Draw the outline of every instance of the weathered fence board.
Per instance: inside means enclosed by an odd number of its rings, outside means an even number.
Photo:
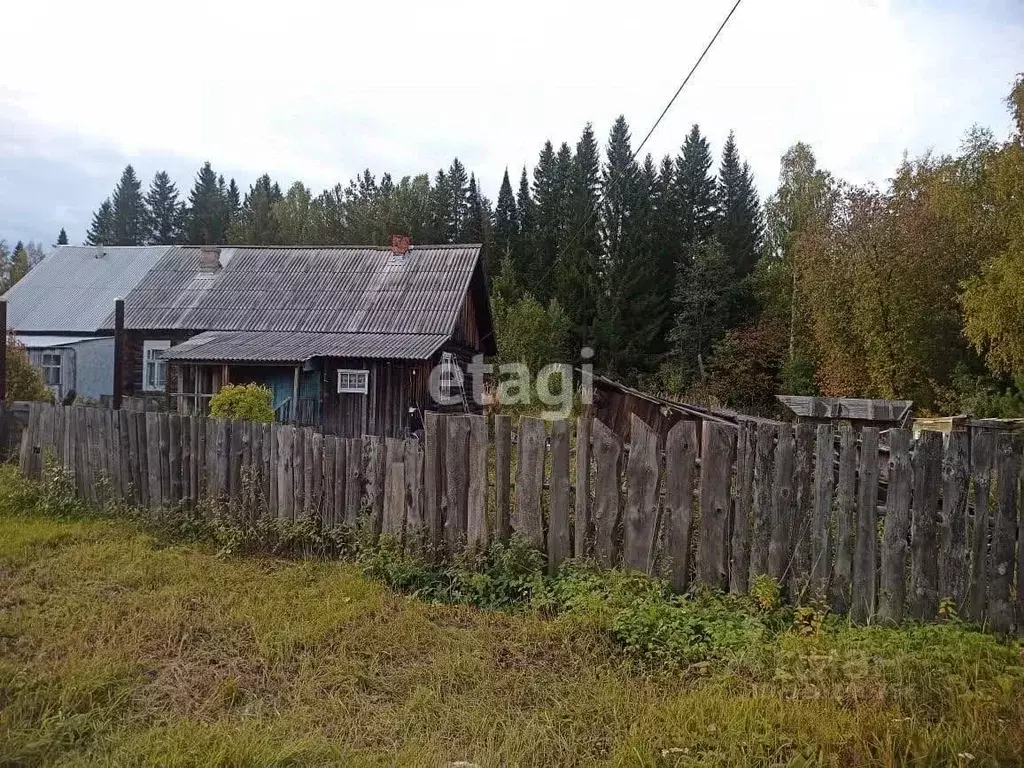
[[[792,555],[790,561],[790,593],[796,602],[806,594],[810,580],[814,497],[814,480],[816,433],[815,425],[808,423],[798,423],[795,427],[795,475],[793,505]]]
[[[779,435],[780,425],[768,422],[761,422],[756,425],[753,485],[751,549],[750,562],[750,582],[760,576],[769,574],[770,547],[773,513],[773,487],[774,477],[775,445]]]
[[[594,550],[597,561],[606,568],[615,564],[618,552],[617,535],[620,512],[620,485],[619,474],[622,443],[616,434],[601,422],[595,420],[593,424],[593,444],[596,466],[594,482],[595,495],[593,511],[594,523]]]
[[[406,511],[405,506],[405,479],[404,446],[400,440],[388,437],[386,451],[387,455],[382,534],[391,537],[400,546],[402,546]]]
[[[278,425],[277,430],[277,445],[279,461],[277,467],[277,487],[278,491],[277,506],[279,517],[285,521],[294,520],[294,501],[293,482],[294,478],[293,455],[293,448],[295,429],[292,425]]]
[[[541,506],[541,501],[544,473],[546,438],[545,422],[540,419],[523,417],[520,422],[518,440],[519,453],[516,480],[516,497],[515,506],[512,516],[512,530],[528,543],[540,549],[545,544]]]
[[[623,562],[626,568],[649,573],[653,572],[657,539],[658,513],[659,452],[658,434],[634,414],[631,418],[631,438],[626,465],[626,501],[623,522]]]
[[[971,441],[971,474],[974,508],[971,545],[971,566],[967,616],[978,622],[984,620],[988,577],[989,498],[991,483],[990,484],[995,452],[995,437],[992,432],[980,431],[973,435]]]
[[[779,430],[775,452],[771,529],[769,548],[768,574],[783,584],[790,564],[794,525],[794,500],[795,440],[792,428],[784,424]]]
[[[469,455],[469,443],[470,423],[467,416],[460,415],[448,417],[445,441],[446,456],[445,463],[446,511],[444,525],[444,539],[447,552],[452,553],[460,551],[466,544],[468,517]]]
[[[381,437],[369,436],[363,442],[363,477],[366,499],[366,504],[370,517],[370,524],[375,539],[379,534],[382,526],[385,471],[385,462],[384,447]]]
[[[1011,600],[1011,586],[1013,582],[1018,510],[1021,459],[1018,438],[1010,433],[999,433],[996,444],[996,503],[993,523],[988,598],[988,622],[993,630],[1004,633],[1010,632],[1014,625],[1014,606]]]
[[[590,484],[591,456],[591,432],[592,420],[589,415],[581,415],[577,421],[576,444],[576,469],[574,531],[574,556],[582,559],[590,554],[593,536],[591,514]]]
[[[852,576],[853,598],[850,608],[851,619],[858,622],[869,622],[874,615],[876,603],[877,513],[878,466],[878,452],[879,430],[873,427],[864,427],[861,431],[861,448],[858,472],[859,476]]]
[[[445,494],[442,476],[444,464],[443,457],[444,453],[443,436],[446,429],[445,423],[440,415],[428,412],[425,416],[424,425],[424,509],[428,558],[433,559],[440,550],[443,540],[443,501]]]
[[[553,574],[560,565],[572,555],[572,545],[570,529],[570,448],[569,422],[565,420],[559,420],[552,423],[551,440],[550,512],[547,547],[549,571]]]
[[[496,415],[494,420],[495,450],[495,535],[500,542],[507,542],[511,534],[511,511],[510,507],[511,497],[511,441],[512,421],[510,416]]]
[[[831,542],[833,495],[835,484],[834,462],[835,446],[835,435],[831,425],[823,424],[817,426],[815,443],[813,505],[811,525],[811,578],[810,585],[811,595],[817,599],[823,599],[828,593],[831,564]]]
[[[836,533],[834,562],[832,578],[832,607],[838,613],[846,613],[850,609],[853,572],[853,557],[856,534],[856,477],[858,461],[856,435],[850,425],[842,425],[839,430],[840,442],[837,481],[836,516]]]
[[[910,436],[906,430],[892,429],[889,433],[889,452],[888,491],[880,558],[880,572],[878,602],[878,616],[881,621],[895,623],[902,621],[906,594],[906,570],[910,521],[911,488],[913,478],[910,459]]]
[[[694,482],[696,473],[697,443],[696,424],[692,421],[678,421],[669,431],[666,440],[665,502],[666,550],[669,560],[670,579],[673,586],[682,592],[689,584],[691,537],[693,528]]]
[[[736,475],[731,532],[730,557],[730,575],[729,588],[731,592],[746,592],[748,587],[751,551],[750,552],[751,519],[753,504],[753,484],[756,442],[756,427],[754,423],[744,420],[739,426],[737,440]]]
[[[361,489],[363,481],[362,466],[363,440],[359,438],[348,438],[345,454],[346,458],[345,511],[345,520],[348,525],[354,527],[359,525],[361,513],[362,493]]]
[[[728,586],[728,522],[730,510],[730,482],[736,435],[736,429],[730,426],[709,422],[704,424],[702,439],[700,487],[700,526],[697,576],[700,581],[715,588],[724,589]]]
[[[957,428],[950,433],[945,447],[942,470],[943,474],[942,503],[939,531],[939,592],[941,597],[952,599],[958,613],[964,612],[968,580],[969,552],[967,542],[967,505],[969,486],[969,450],[968,431]]]
[[[426,530],[424,515],[423,482],[423,448],[417,438],[407,438],[404,443],[404,470],[406,501],[406,547],[410,554],[418,556],[423,554],[425,543],[424,538]]]
[[[942,462],[942,434],[934,431],[925,431],[920,434],[912,460],[914,493],[912,523],[912,556],[910,580],[910,614],[916,618],[925,619],[934,617],[938,609],[938,560],[937,556],[939,503],[941,486]]]
[[[491,534],[487,511],[487,498],[489,455],[489,439],[487,419],[481,415],[466,416],[469,422],[467,510],[467,527],[466,532],[468,546],[476,550],[485,549],[489,543]]]

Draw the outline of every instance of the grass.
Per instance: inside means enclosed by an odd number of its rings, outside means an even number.
[[[1020,764],[1024,759],[1024,665],[1019,648],[955,623],[890,628],[859,628],[777,609],[764,612],[719,596],[668,599],[656,583],[620,574],[598,576],[582,568],[541,586],[513,612],[431,602],[392,590],[381,581],[412,580],[411,566],[396,555],[379,555],[362,564],[258,557],[223,557],[209,544],[176,542],[127,520],[42,516],[37,496],[4,471],[0,486],[0,765],[124,766],[447,765],[461,760],[481,765],[683,765]]]

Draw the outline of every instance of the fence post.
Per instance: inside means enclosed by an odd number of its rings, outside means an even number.
[[[121,409],[122,405],[123,383],[124,326],[124,300],[116,297],[115,303],[113,379],[112,400],[112,408],[116,411]]]

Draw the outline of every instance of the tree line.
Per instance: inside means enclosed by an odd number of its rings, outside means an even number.
[[[493,205],[458,158],[432,176],[377,177],[370,171],[316,195],[300,180],[284,190],[266,174],[244,193],[204,163],[184,200],[166,173],[157,173],[145,195],[131,166],[95,215],[87,237],[90,243],[386,244],[392,233],[408,233],[415,243],[482,242],[502,358],[539,365],[554,360],[578,360],[581,347],[593,347],[598,370],[657,391],[736,408],[766,412],[777,392],[914,399],[919,410],[1007,415],[1024,413],[1024,166],[1022,155],[1024,86],[1018,78],[1008,102],[1017,128],[1004,143],[982,128],[971,131],[956,154],[905,159],[884,187],[849,184],[821,167],[808,144],[795,143],[781,159],[778,187],[762,202],[732,133],[716,155],[697,124],[683,139],[676,155],[637,158],[626,119],[617,118],[602,147],[589,123],[575,142],[545,142],[533,167],[503,178]]]

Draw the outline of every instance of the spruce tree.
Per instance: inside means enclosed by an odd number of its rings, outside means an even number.
[[[69,241],[65,228],[62,227],[59,234],[56,245],[67,245]]]
[[[674,160],[669,156],[664,156],[652,182],[652,218],[651,231],[654,235],[652,246],[657,267],[658,280],[655,287],[662,307],[662,325],[655,344],[655,350],[659,355],[669,351],[669,335],[674,323],[672,303],[683,253],[681,227],[681,216]]]
[[[601,174],[599,150],[592,126],[589,122],[584,128],[572,160],[565,204],[566,211],[564,236],[559,245],[559,261],[555,276],[556,294],[570,321],[574,345],[580,347],[594,344],[594,323],[600,291],[600,271],[601,251],[600,228]]]
[[[124,170],[111,198],[113,213],[112,245],[141,245],[146,242],[148,229],[148,213],[141,191],[141,183],[132,166],[128,165]]]
[[[519,232],[519,216],[515,198],[511,185],[507,167],[506,167],[499,191],[495,213],[494,233],[495,247],[498,253],[496,261],[500,265],[506,256],[512,257],[518,248]]]
[[[598,362],[614,373],[631,378],[653,367],[652,348],[661,326],[661,309],[657,294],[652,288],[658,277],[649,231],[651,198],[650,179],[652,163],[646,163],[643,174],[634,159],[628,125],[621,115],[611,128],[602,180],[603,195],[601,221],[606,254],[596,328],[599,342]]]
[[[674,303],[675,323],[671,338],[684,387],[703,379],[712,349],[715,343],[725,335],[729,317],[729,299],[734,283],[732,271],[720,243],[713,236],[694,245],[688,258],[689,266],[685,268],[685,275],[678,280]]]
[[[449,242],[463,241],[463,235],[470,212],[469,178],[465,167],[456,156],[449,168],[447,179],[447,192],[449,196],[448,207],[448,230],[450,238]]]
[[[211,163],[207,160],[197,174],[194,185],[189,195],[189,199],[185,230],[188,243],[194,245],[227,243],[227,231],[226,213],[221,181],[211,167]]]
[[[454,215],[451,204],[452,200],[451,188],[447,173],[442,169],[438,169],[430,195],[431,205],[431,218],[434,237],[434,241],[438,243],[454,243],[454,234],[451,223]]]
[[[716,186],[714,177],[711,173],[712,159],[709,144],[701,134],[698,125],[694,124],[682,147],[682,154],[677,160],[676,174],[680,209],[680,227],[681,245],[692,252],[693,246],[713,235],[716,215]]]
[[[277,206],[284,198],[279,185],[271,180],[268,174],[264,174],[257,179],[246,195],[231,230],[231,242],[250,245],[270,245],[281,244],[281,228]]]
[[[725,255],[736,278],[741,279],[752,273],[761,253],[761,241],[763,228],[761,208],[749,165],[741,162],[734,135],[731,131],[724,146],[719,176],[719,215],[717,234]]]
[[[555,152],[551,141],[546,141],[543,147],[533,172],[532,198],[534,203],[535,229],[529,245],[528,268],[523,275],[525,286],[543,305],[550,296],[550,273],[554,265],[558,241],[557,237],[560,208],[559,180]]]
[[[519,217],[520,233],[518,250],[514,255],[514,265],[516,273],[520,277],[528,273],[531,262],[531,253],[536,235],[536,224],[535,205],[531,195],[529,179],[525,165],[522,170],[516,202]]]
[[[148,242],[155,245],[170,245],[180,242],[182,238],[182,227],[184,215],[184,205],[179,199],[179,192],[166,171],[160,171],[155,174],[146,197],[146,202],[150,215],[149,220],[150,226]]]
[[[97,245],[112,244],[114,239],[114,211],[109,197],[101,205],[93,215],[92,222],[86,236],[86,243],[90,245]]]
[[[241,208],[241,196],[239,188],[234,178],[231,178],[227,188],[225,202],[227,217],[227,231],[230,232],[232,226],[239,216]]]

